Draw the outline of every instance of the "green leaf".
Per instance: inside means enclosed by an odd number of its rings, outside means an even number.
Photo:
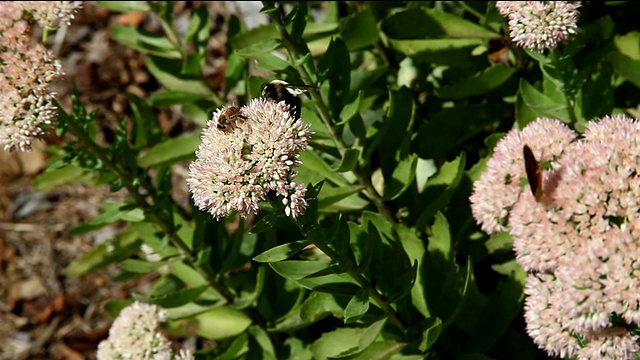
[[[191,12],[192,13],[187,32],[183,40],[183,45],[185,46],[193,40],[196,53],[201,54],[205,54],[207,43],[210,37],[211,29],[211,18],[208,13],[206,6],[201,6]]]
[[[507,276],[512,278],[518,282],[523,286],[524,286],[527,273],[516,261],[515,259],[513,259],[501,264],[496,264],[492,265],[492,269],[497,273],[502,275]]]
[[[191,287],[198,287],[208,285],[208,281],[198,272],[192,267],[181,262],[171,262],[167,265],[171,271],[171,273],[187,285]]]
[[[413,120],[414,108],[413,94],[409,89],[403,86],[396,91],[390,92],[390,104],[382,128],[376,137],[374,142],[370,146],[364,156],[366,158],[370,156],[374,146],[380,145],[379,151],[381,158],[381,165],[385,176],[389,176],[397,166],[397,162],[408,155],[408,147],[414,132],[410,127]]]
[[[251,325],[252,321],[247,315],[240,311],[225,306],[223,307],[217,307],[195,316],[196,325],[196,329],[195,333],[199,336],[211,340],[219,340],[233,337],[242,333]]]
[[[129,257],[139,251],[140,242],[138,240],[138,234],[136,231],[126,230],[116,236],[115,240],[111,244],[103,243],[92,248],[89,252],[74,260],[65,268],[63,272],[65,276],[72,277],[78,277],[105,267]]]
[[[291,312],[283,319],[278,322],[274,328],[269,330],[281,332],[289,332],[298,330],[308,326],[331,315],[337,317],[341,317],[343,313],[343,308],[336,302],[336,298],[331,294],[319,292],[312,292],[302,305]]]
[[[294,337],[288,337],[283,343],[288,350],[287,357],[289,359],[309,360],[313,360],[313,354],[308,346],[301,340]]]
[[[128,272],[136,273],[140,273],[144,274],[149,273],[166,264],[166,262],[159,261],[155,262],[151,262],[143,260],[137,259],[127,259],[123,261],[118,265],[123,269]]]
[[[95,174],[80,167],[73,165],[67,165],[61,168],[55,169],[49,168],[44,172],[36,176],[33,181],[33,185],[38,192],[47,192],[67,184],[73,183],[90,185],[94,183],[95,179]]]
[[[459,153],[459,147],[467,141],[483,131],[489,125],[496,123],[507,114],[513,111],[513,106],[502,103],[490,103],[486,104],[463,104],[450,108],[444,109],[433,116],[430,120],[419,127],[417,136],[412,139],[412,150],[424,159],[438,158],[449,155],[449,152]]]
[[[379,31],[378,31],[375,18],[370,6],[366,6],[363,11],[356,12],[345,18],[341,19],[340,24],[340,30],[341,36],[349,51],[361,49],[375,44],[379,38]],[[346,64],[336,64],[339,66],[346,66]]]
[[[168,89],[176,91],[189,92],[207,97],[212,96],[212,91],[204,81],[203,79],[197,76],[189,75],[180,75],[182,67],[182,62],[178,60],[174,60],[150,56],[145,57],[145,63],[150,73],[163,85]]]
[[[122,309],[134,303],[134,299],[127,299],[125,300],[111,300],[104,303],[103,307],[105,311],[110,317],[115,318],[118,316]]]
[[[333,331],[324,334],[312,344],[312,350],[314,354],[314,359],[322,360],[331,358],[351,356],[360,353],[370,346],[379,335],[386,320],[386,318],[375,322],[366,328],[339,328]]]
[[[497,290],[493,292],[485,306],[478,312],[479,316],[476,326],[470,337],[466,346],[470,349],[474,349],[478,352],[484,353],[493,347],[494,345],[507,330],[514,319],[521,314],[524,296],[522,283],[512,278],[502,278],[498,284]]]
[[[155,111],[148,105],[146,101],[131,93],[126,93],[132,111],[135,125],[132,132],[132,137],[134,140],[133,147],[139,151],[145,145],[152,146],[161,141],[164,137],[163,131],[159,124]]]
[[[485,242],[485,246],[489,254],[494,254],[494,253],[503,251],[506,252],[512,251],[513,247],[512,248],[513,241],[512,236],[507,232],[504,231],[499,233],[491,235],[489,239]]]
[[[290,67],[290,64],[286,61],[277,56],[276,56],[271,53],[262,53],[251,56],[256,62],[256,65],[260,68],[265,70],[270,71],[276,72],[284,70]]]
[[[114,26],[110,31],[112,37],[118,42],[139,52],[165,58],[176,59],[181,59],[181,54],[175,47],[168,39],[161,35],[149,32],[143,29],[139,29],[131,26]]]
[[[155,107],[168,106],[185,103],[192,102],[207,98],[200,94],[195,94],[191,92],[182,91],[166,90],[161,90],[151,95],[148,99],[151,105]]]
[[[340,164],[334,171],[342,173],[350,171],[354,169],[358,163],[361,153],[361,149],[352,148],[348,148],[350,149],[346,149]]]
[[[324,186],[319,195],[318,196],[318,208],[321,210],[327,210],[329,206],[337,203],[344,199],[348,199],[351,195],[358,194],[363,188],[359,186],[348,186],[338,187]]]
[[[148,12],[151,10],[149,6],[146,2],[140,1],[97,1],[96,4],[107,9],[111,11],[118,12],[130,12],[135,11],[144,12]]]
[[[268,263],[281,261],[286,259],[296,254],[301,251],[312,242],[308,240],[301,240],[299,241],[293,241],[270,249],[254,257],[253,260],[259,262]]]
[[[195,315],[203,313],[215,307],[216,306],[206,305],[207,306],[200,305],[194,302],[190,302],[178,307],[171,308],[167,309],[167,311],[169,318],[174,320],[187,319],[194,317]],[[207,284],[203,286],[208,286]]]
[[[479,59],[475,59],[472,55],[473,50],[480,46],[486,45],[486,40],[474,38],[462,38],[460,39],[452,38],[446,39],[433,39],[403,40],[389,39],[391,46],[396,50],[419,61],[445,65],[455,67],[467,67],[474,64]]]
[[[445,216],[440,212],[436,212],[434,219],[434,223],[432,229],[432,234],[429,239],[428,251],[432,254],[436,252],[438,253],[438,257],[443,259],[446,261],[451,261],[453,253],[452,244],[449,225]]]
[[[628,57],[634,61],[640,61],[640,32],[636,31],[632,31],[623,35],[616,35],[614,39],[614,43],[617,50],[623,55]]]
[[[400,161],[394,170],[391,178],[385,180],[386,188],[384,196],[385,200],[394,200],[404,193],[413,183],[416,173],[416,169],[418,158],[417,154],[412,154]]]
[[[334,184],[338,186],[345,186],[349,184],[341,176],[337,175],[325,161],[312,150],[305,150],[300,153],[299,160],[303,163],[302,167],[312,170],[318,173],[322,178],[330,181]]]
[[[138,164],[143,167],[148,167],[172,164],[177,162],[195,159],[195,153],[199,146],[201,141],[199,134],[193,134],[170,139],[159,144],[153,147],[141,155],[138,160]]]
[[[363,100],[364,95],[364,91],[360,90],[357,97],[351,102],[345,105],[342,110],[339,117],[339,121],[336,126],[344,125],[346,124],[357,115],[359,114],[361,104]]]
[[[249,333],[254,341],[250,343],[255,343],[258,347],[260,351],[253,351],[253,354],[258,355],[260,359],[264,359],[267,360],[271,359],[276,360],[276,355],[275,350],[270,338],[266,331],[260,327],[254,325],[249,328]]]
[[[328,99],[330,108],[334,118],[340,114],[346,101],[349,97],[350,81],[350,62],[349,51],[344,41],[340,37],[332,40],[326,52],[318,65],[321,79],[328,78],[329,82],[329,90]]]
[[[356,194],[351,195],[322,209],[325,213],[332,213],[346,211],[358,211],[364,209],[370,205],[368,201],[361,198]]]
[[[631,32],[624,35],[617,35],[614,39],[615,48],[618,50],[611,53],[611,59],[615,72],[631,83],[640,88],[640,44],[640,32]]]
[[[144,214],[141,208],[132,209],[123,203],[102,203],[103,210],[100,214],[89,221],[82,224],[71,230],[71,233],[75,235],[85,233],[104,227],[104,226],[115,222],[121,220],[132,222],[139,222],[144,220]]]
[[[235,338],[231,343],[227,349],[221,354],[215,353],[215,360],[232,360],[241,359],[243,355],[247,354],[249,342],[248,334],[245,332]],[[198,354],[199,355],[207,356],[209,354],[199,351]],[[220,349],[217,347],[212,348],[215,350]]]
[[[368,293],[366,289],[361,289],[355,296],[351,298],[344,311],[343,319],[345,323],[351,323],[355,322],[359,320],[365,315],[369,308],[369,300]]]
[[[415,39],[438,38],[469,38],[492,39],[499,38],[500,34],[492,31],[473,22],[466,20],[461,17],[438,9],[410,8],[391,15],[382,22],[381,29],[388,37],[395,39]]]
[[[279,45],[279,41],[280,40],[276,39],[269,40],[254,44],[243,48],[238,50],[237,54],[244,58],[252,58],[257,55],[269,53],[276,49]]]
[[[287,260],[269,264],[275,272],[285,278],[292,280],[299,280],[312,275],[325,272],[325,271],[330,269],[331,264],[326,262],[320,261]]]
[[[352,296],[357,292],[359,288],[353,278],[340,270],[337,266],[333,266],[328,263],[320,261],[310,261],[287,260],[269,264],[276,273],[290,280],[294,280],[303,287],[308,289],[340,295]]]
[[[420,215],[417,221],[417,228],[423,228],[432,218],[436,213],[447,205],[463,179],[465,173],[466,157],[464,152],[453,161],[443,164],[436,174],[429,179],[426,184],[420,197],[418,212]]]
[[[387,340],[377,341],[372,344],[366,349],[362,352],[354,356],[350,356],[348,360],[379,360],[396,359],[395,355],[399,353],[407,344],[405,343],[389,339],[391,340]],[[405,360],[409,360],[402,357],[400,359]]]
[[[252,45],[268,42],[275,39],[279,39],[280,35],[274,23],[263,25],[254,28],[250,30],[239,33],[232,38],[230,42],[234,49],[239,50],[248,47]]]
[[[277,214],[273,212],[266,215],[259,220],[248,232],[252,234],[259,234],[270,230],[274,230],[280,228],[280,224],[284,223],[286,219],[280,214]]]
[[[205,127],[212,114],[216,107],[215,104],[205,101],[200,100],[192,103],[182,103],[182,110],[186,116],[191,118],[195,123],[203,127]]]
[[[565,103],[558,103],[528,83],[525,79],[521,79],[520,84],[518,98],[518,105],[516,109],[516,117],[518,124],[521,128],[538,117],[545,117],[560,120],[564,122],[569,123],[571,119]],[[524,116],[526,113],[528,116]]]
[[[147,297],[135,294],[132,295],[136,300],[156,304],[166,309],[179,307],[189,303],[191,303],[198,299],[202,293],[210,287],[208,284],[200,287],[184,289],[159,295]]]
[[[454,100],[462,99],[473,96],[481,95],[499,87],[512,77],[516,70],[515,68],[502,65],[494,65],[476,74],[471,77],[467,77],[462,80],[450,85],[443,87],[434,89],[434,93],[439,97],[443,99]]]
[[[438,339],[443,329],[443,325],[441,319],[436,317],[428,319],[428,323],[423,332],[422,340],[419,346],[419,348],[422,352],[426,352]]]
[[[416,235],[415,231],[404,226],[398,226],[397,229],[399,238],[404,249],[408,256],[411,263],[417,263],[418,270],[416,276],[413,287],[411,289],[411,299],[414,306],[425,318],[429,318],[431,315],[426,301],[422,279],[423,275],[421,270],[425,252],[426,252],[424,242]]]

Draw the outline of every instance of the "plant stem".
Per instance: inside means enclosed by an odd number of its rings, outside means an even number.
[[[153,1],[147,1],[147,3],[152,10],[157,16],[166,34],[169,41],[173,44],[175,48],[180,54],[184,62],[187,58],[187,53],[172,25],[165,17],[160,7],[161,5]]]
[[[340,265],[342,269],[358,283],[362,288],[367,290],[369,298],[371,298],[376,305],[389,317],[390,321],[404,332],[405,328],[399,319],[395,311],[386,301],[383,297],[369,281],[357,271],[355,267],[350,261],[344,262],[340,261],[341,257],[327,244],[322,240],[323,236],[318,236],[318,231],[317,226],[306,227],[302,226],[296,222],[300,229],[310,241],[332,260]]]
[[[181,238],[177,234],[174,227],[170,225],[172,221],[165,218],[155,210],[139,192],[135,185],[130,181],[123,170],[107,156],[103,148],[90,138],[81,127],[72,114],[68,118],[67,124],[69,131],[73,134],[86,146],[87,150],[95,156],[110,170],[122,180],[125,187],[138,206],[143,209],[146,215],[160,230],[168,235],[172,243],[178,248],[180,253],[189,263],[192,267],[196,269],[225,300],[228,303],[232,302],[234,297],[224,286],[208,275],[205,269],[198,264],[197,260],[189,248]],[[155,190],[149,194],[156,194]]]
[[[293,44],[293,41],[285,26],[281,23],[281,18],[283,10],[280,6],[279,12],[271,12],[270,15],[281,35],[283,44],[287,50],[303,82],[308,85],[315,85],[312,77],[304,66],[300,62],[301,57],[297,52]],[[370,178],[360,166],[356,164],[356,167],[352,170],[360,185],[365,189],[364,193],[373,203],[384,218],[391,222],[396,222],[396,219],[386,205],[383,198],[378,193],[371,182]],[[330,136],[334,141],[337,149],[342,157],[347,150],[343,140],[337,133],[331,122],[332,117],[328,108],[325,102],[317,88],[313,87],[309,90],[311,95],[316,101],[316,105],[320,115],[320,118]]]
[[[484,20],[485,18],[485,16],[469,6],[463,1],[456,1],[457,4],[461,6],[461,7],[480,20]]]

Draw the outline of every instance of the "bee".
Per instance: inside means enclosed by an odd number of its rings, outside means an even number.
[[[537,202],[541,200],[543,196],[543,191],[542,170],[531,149],[526,143],[523,147],[523,151],[525,164],[525,168],[530,188],[533,195]]]
[[[274,80],[269,83],[265,84],[262,89],[262,97],[277,101],[284,101],[290,108],[290,114],[295,119],[299,119],[301,114],[301,99],[297,96],[315,87],[310,85],[293,85],[281,80]]]
[[[226,105],[222,110],[220,114],[217,119],[217,123],[216,125],[218,129],[223,130],[227,129],[230,125],[234,124],[239,120],[246,120],[246,117],[240,114],[240,108],[236,105]]]

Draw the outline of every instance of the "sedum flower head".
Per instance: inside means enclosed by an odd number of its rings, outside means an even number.
[[[167,312],[155,305],[137,302],[123,309],[110,328],[108,339],[99,343],[97,354],[98,360],[134,359],[147,360],[170,360],[172,355],[170,343],[159,331],[160,322],[167,321]]]
[[[22,5],[24,9],[34,20],[38,22],[41,27],[45,28],[53,28],[57,27],[59,23],[63,23],[69,25],[74,16],[75,12],[81,7],[82,3],[81,1],[27,1]]]
[[[553,356],[570,357],[581,359],[631,359],[640,349],[638,343],[639,337],[629,332],[623,325],[640,324],[640,239],[640,121],[619,115],[588,123],[582,138],[561,146],[563,150],[551,161],[550,168],[543,170],[544,201],[534,198],[530,191],[525,191],[519,195],[507,214],[509,221],[503,228],[511,233],[517,262],[529,273],[525,289],[525,317],[528,332],[538,346]],[[501,183],[498,176],[493,178],[484,175],[477,181],[483,189],[491,189],[493,197],[504,197],[510,184]],[[479,209],[492,209],[497,202],[488,195],[476,196],[473,206]],[[544,152],[555,153],[543,146],[535,155],[544,162],[547,158]],[[507,158],[520,156],[521,151],[514,146]],[[479,223],[493,219],[479,214],[476,218]],[[612,315],[621,320],[612,323]]]
[[[541,53],[548,49],[555,49],[559,43],[565,43],[571,35],[576,35],[579,3],[560,1],[498,1],[495,6],[501,14],[508,17],[510,36],[517,45]]]
[[[299,154],[307,145],[311,133],[310,126],[299,119],[295,119],[290,115],[287,103],[258,98],[238,110],[238,115],[230,118],[226,115],[227,108],[218,109],[213,115],[202,135],[202,142],[196,154],[196,161],[190,164],[190,174],[187,180],[195,205],[219,219],[227,215],[232,211],[236,211],[243,217],[257,213],[259,209],[258,203],[266,198],[268,192],[272,192],[281,197],[287,215],[295,218],[303,213],[307,205],[305,197],[306,187],[293,181],[297,173],[293,170],[302,163],[298,159]],[[222,124],[221,114],[227,120]]]
[[[53,102],[55,94],[50,91],[49,84],[61,77],[61,66],[55,57],[42,45],[29,37],[30,29],[29,25],[31,9],[38,6],[31,2],[1,2],[0,7],[0,65],[4,69],[0,74],[0,91],[2,95],[0,102],[0,145],[5,150],[17,150],[26,151],[31,149],[31,140],[35,137],[41,135],[44,127],[50,126],[55,118],[56,108]]]
[[[575,137],[575,133],[559,121],[542,118],[528,125],[521,131],[513,131],[508,134],[496,144],[493,155],[487,162],[486,169],[478,180],[474,184],[474,190],[471,199],[473,216],[485,232],[491,234],[505,230],[508,222],[509,213],[522,194],[526,196],[528,189],[525,189],[524,183],[527,178],[524,166],[523,146],[527,144],[532,148],[539,161],[550,161],[552,166],[565,149]]]

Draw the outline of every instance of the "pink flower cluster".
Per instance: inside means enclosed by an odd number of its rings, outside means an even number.
[[[219,219],[226,216],[232,211],[236,211],[243,217],[259,212],[259,201],[264,200],[269,192],[281,197],[287,215],[295,218],[302,214],[308,205],[305,199],[306,187],[293,181],[297,174],[293,169],[302,163],[297,159],[300,152],[305,149],[311,136],[310,125],[292,117],[287,104],[263,98],[254,99],[247,105],[237,109],[238,113],[227,116],[227,107],[218,109],[213,115],[202,135],[202,142],[196,154],[196,161],[190,164],[190,174],[187,180],[195,205]],[[222,125],[221,116],[226,119]]]
[[[512,131],[498,143],[485,171],[474,185],[474,191],[471,197],[473,215],[486,233],[508,231],[512,236],[516,260],[528,273],[525,288],[525,317],[528,333],[539,346],[553,356],[587,359],[631,359],[640,349],[637,335],[632,335],[623,325],[640,325],[640,217],[640,121],[620,115],[590,122],[581,137],[556,120],[539,119],[520,131]],[[532,149],[541,167],[543,195],[536,200],[528,186],[523,155],[524,144]],[[610,321],[615,314],[624,324]]]
[[[46,26],[51,27],[62,17],[62,21],[69,21],[78,5],[67,2],[46,2],[0,2],[0,65],[4,69],[0,74],[0,138],[0,146],[5,150],[30,150],[32,138],[42,134],[44,127],[51,125],[55,117],[56,109],[53,100],[55,95],[49,88],[49,84],[58,78],[61,74],[60,64],[44,46],[30,37],[30,21],[35,20]]]
[[[565,43],[571,35],[576,35],[579,3],[562,1],[496,1],[496,7],[503,16],[507,16],[511,38],[519,46],[542,53],[547,49],[555,49],[559,43]]]
[[[193,360],[191,352],[183,349],[177,354],[172,351],[171,343],[161,332],[160,323],[168,321],[167,311],[155,305],[143,303],[137,301],[122,310],[110,328],[109,337],[98,345],[97,360],[129,359],[154,360]]]

